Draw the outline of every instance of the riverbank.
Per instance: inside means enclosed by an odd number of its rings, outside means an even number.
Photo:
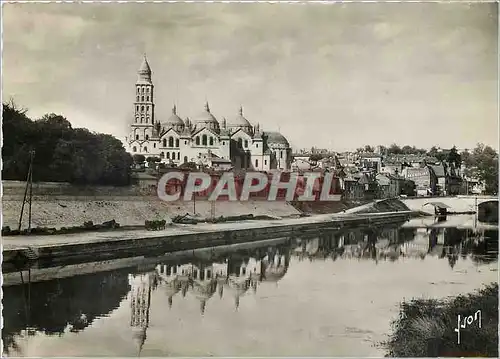
[[[123,256],[132,255],[155,251],[159,254],[168,252],[193,249],[210,246],[216,246],[274,238],[285,236],[302,235],[309,232],[319,232],[323,229],[345,229],[362,226],[383,225],[405,222],[412,216],[412,212],[393,212],[391,213],[352,215],[342,214],[317,215],[305,218],[275,220],[247,221],[236,223],[227,223],[188,225],[172,225],[163,230],[158,231],[138,230],[107,232],[98,232],[49,236],[38,235],[3,237],[3,257],[5,262],[10,262],[22,259],[27,260],[49,261],[53,262],[60,258],[79,260],[89,257],[108,257],[119,254]]]
[[[87,262],[68,264],[61,263],[61,265],[40,267],[33,263],[27,268],[17,268],[14,266],[4,266],[3,271],[3,286],[19,285],[28,281],[31,283],[46,281],[102,272],[107,272],[129,268],[132,272],[138,270],[144,271],[153,270],[158,263],[169,262],[181,262],[185,259],[191,259],[200,258],[204,260],[215,260],[228,253],[253,250],[260,248],[266,248],[283,244],[289,242],[288,237],[283,237],[253,242],[218,246],[219,247],[208,247],[191,250],[178,251],[170,253],[166,253],[160,256],[136,256],[109,260],[95,261],[92,260]]]
[[[419,299],[402,303],[400,309],[400,316],[393,324],[393,332],[388,341],[382,344],[389,351],[387,356],[395,357],[498,357],[498,283],[492,283],[476,293],[461,295],[453,299],[443,300]],[[457,326],[457,318],[459,314],[462,319],[475,314],[479,309],[481,313],[481,328],[475,322],[460,330],[460,343],[458,343],[457,334],[454,330]]]
[[[102,223],[114,220],[122,226],[131,226],[144,225],[146,220],[160,220],[186,214],[196,215],[203,218],[235,216],[252,214],[256,216],[288,217],[297,216],[301,213],[290,204],[284,201],[276,201],[272,202],[259,200],[255,201],[237,202],[224,201],[218,202],[213,207],[211,202],[201,200],[189,202],[180,201],[172,202],[161,201],[157,196],[155,191],[133,186],[125,187],[80,187],[62,183],[38,183],[33,185],[32,220],[32,227],[46,227],[55,228],[81,226],[85,222]],[[12,229],[18,228],[25,187],[25,182],[9,181],[2,181],[2,207],[3,227],[8,226]],[[26,207],[23,219],[23,228],[27,228],[28,220],[28,212]]]

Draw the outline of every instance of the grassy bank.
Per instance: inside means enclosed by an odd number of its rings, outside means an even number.
[[[444,357],[448,356],[459,357],[498,357],[498,283],[493,283],[475,293],[444,300],[420,299],[402,303],[400,309],[400,315],[393,323],[393,330],[388,341],[381,345],[388,351],[387,357]],[[458,314],[462,318],[472,315],[481,309],[482,324],[480,329],[476,322],[460,330],[460,343],[458,345],[456,328]]]

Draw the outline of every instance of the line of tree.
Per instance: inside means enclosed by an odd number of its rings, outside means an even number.
[[[33,120],[28,117],[26,109],[17,108],[13,100],[3,104],[3,142],[2,155],[3,161],[2,178],[8,180],[26,180],[30,159],[30,151],[35,150],[33,165],[33,181],[68,182],[81,185],[130,185],[131,166],[133,162],[131,155],[126,152],[121,141],[110,135],[95,133],[83,128],[72,128],[71,124],[64,116],[53,114],[44,115],[41,119]]]
[[[499,159],[498,154],[492,147],[479,143],[472,151],[466,150],[461,153],[461,158],[465,166],[465,175],[479,179],[485,186],[485,190],[487,194],[498,194]]]

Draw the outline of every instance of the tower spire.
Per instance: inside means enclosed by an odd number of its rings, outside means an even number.
[[[139,68],[138,73],[138,77],[139,77],[138,81],[141,82],[151,83],[151,78],[152,72],[145,53],[144,54],[143,60]]]
[[[242,116],[243,116],[243,110],[242,105],[240,105],[239,110],[239,115]]]

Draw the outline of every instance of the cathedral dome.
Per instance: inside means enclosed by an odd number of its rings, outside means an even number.
[[[205,106],[205,111],[196,118],[195,123],[197,129],[201,129],[201,128],[205,127],[218,133],[220,132],[220,129],[219,124],[215,117],[211,114],[210,109],[208,103],[206,103]]]
[[[274,144],[278,145],[282,145],[286,147],[289,147],[289,143],[287,140],[281,133],[277,132],[264,132],[267,137],[267,143],[270,145]]]
[[[162,125],[165,129],[171,128],[171,127],[175,129],[180,129],[179,130],[184,128],[184,122],[176,113],[176,107],[175,104],[172,110],[172,114],[167,121],[163,122]]]
[[[243,115],[243,111],[242,107],[240,107],[238,116],[229,123],[227,127],[232,130],[236,130],[240,128],[246,131],[251,133],[253,129],[252,125],[250,123]]]

